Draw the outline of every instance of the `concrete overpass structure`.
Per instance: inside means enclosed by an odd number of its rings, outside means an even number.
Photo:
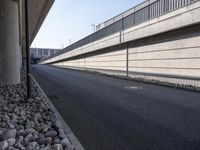
[[[20,70],[22,57],[26,59],[25,52],[25,44],[26,40],[25,31],[24,0],[0,0],[0,56],[0,85],[15,84],[20,82]],[[29,39],[31,44],[36,35],[45,18],[51,7],[54,1],[55,0],[29,0],[29,18],[30,25],[29,29],[30,35]]]
[[[144,79],[161,81],[190,86],[200,87],[200,0],[148,0],[143,3],[107,21],[97,26],[97,31],[85,38],[73,44],[40,63],[43,64],[49,64],[57,66],[83,70],[89,70],[112,74]]]

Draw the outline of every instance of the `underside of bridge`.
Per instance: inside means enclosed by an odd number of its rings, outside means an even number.
[[[24,4],[25,0],[0,0],[0,85],[4,85],[15,84],[20,83],[20,69],[22,66],[22,60],[26,58],[25,51],[26,36],[25,35],[25,9]],[[29,34],[30,44],[31,44],[49,11],[54,1],[55,0],[29,0],[29,25],[30,23],[29,30]]]

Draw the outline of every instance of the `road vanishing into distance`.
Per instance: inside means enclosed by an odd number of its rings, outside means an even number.
[[[160,86],[143,83],[121,79],[85,72],[40,65],[32,66],[32,73],[59,112],[86,150],[200,150],[200,93]]]

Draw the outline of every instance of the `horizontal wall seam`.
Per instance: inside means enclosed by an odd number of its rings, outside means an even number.
[[[145,68],[158,69],[177,69],[184,70],[182,69],[189,70],[200,70],[200,68],[184,68],[170,67],[151,67],[137,66],[129,66],[129,68]]]
[[[90,61],[86,60],[86,63],[95,62],[93,63],[98,62],[122,62],[127,60],[125,59],[123,60],[108,60],[96,61]]]
[[[122,55],[126,56],[125,52],[124,54],[115,54],[111,55],[99,56],[87,57],[90,58],[99,58],[106,57],[115,56],[120,56],[120,55],[124,56]],[[124,49],[124,51],[125,51],[125,50]]]
[[[147,53],[161,52],[168,51],[176,51],[185,50],[196,49],[200,48],[200,46],[197,46],[193,47],[186,47],[180,48],[166,49],[163,50],[161,49],[149,51],[135,52],[129,52],[129,54],[134,54]]]
[[[198,59],[200,60],[200,57],[185,57],[181,58],[159,58],[155,59],[157,58],[153,59],[138,59],[128,60],[131,61],[150,61],[159,60],[163,61],[170,60],[185,60]]]
[[[123,65],[109,66],[101,66],[91,65],[87,65],[86,68],[89,67],[97,67],[98,69],[98,67],[111,68],[123,68],[127,66],[124,64]]]

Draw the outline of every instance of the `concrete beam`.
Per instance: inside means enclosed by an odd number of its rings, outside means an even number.
[[[45,19],[54,2],[54,0],[30,0],[29,5],[29,15],[30,21],[29,19],[30,25],[29,23],[30,27],[30,35],[29,40],[30,38],[30,44],[32,43],[39,30]],[[20,16],[21,20],[20,24],[21,24],[20,42],[21,40],[20,44],[22,48],[22,54],[24,58],[25,56],[25,41],[26,38],[25,33],[25,27],[24,10],[24,0],[20,0]]]

